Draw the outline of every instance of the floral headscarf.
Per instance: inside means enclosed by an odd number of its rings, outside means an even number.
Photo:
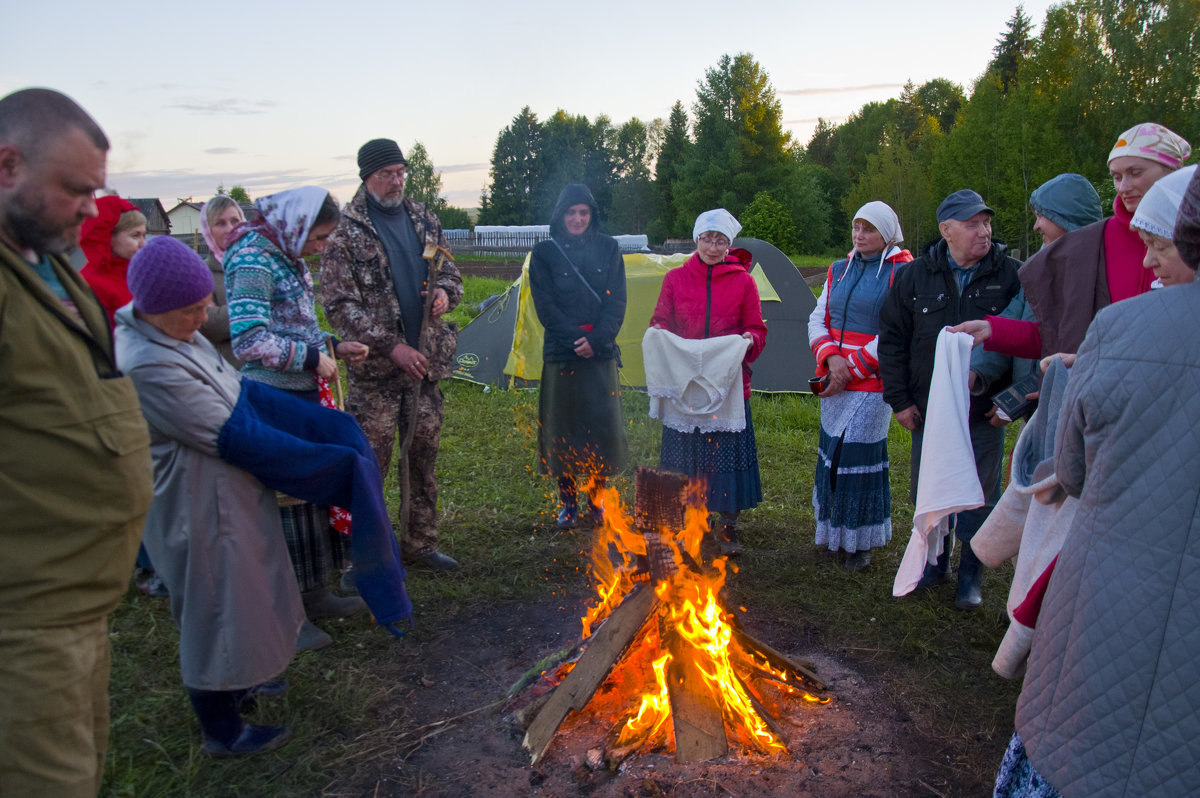
[[[200,207],[200,232],[208,247],[214,259],[219,263],[223,261],[225,249],[216,242],[208,220],[208,206],[211,200]],[[235,239],[237,224],[227,236],[231,243]],[[235,201],[231,207],[237,208],[244,221],[244,216],[239,205]]]
[[[298,261],[303,247],[306,242],[313,223],[328,193],[325,189],[314,186],[307,186],[296,189],[288,190],[260,198],[254,203],[261,217],[252,222],[243,222],[232,233],[229,239],[229,248],[232,249],[234,242],[251,233],[258,233],[269,239],[288,257]]]

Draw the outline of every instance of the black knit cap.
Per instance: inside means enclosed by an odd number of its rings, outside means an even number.
[[[357,155],[357,161],[359,168],[360,179],[365,180],[377,170],[396,164],[408,165],[398,144],[394,140],[381,138],[369,141],[360,148]]]

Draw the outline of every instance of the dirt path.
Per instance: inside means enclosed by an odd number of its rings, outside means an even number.
[[[325,795],[505,798],[512,796],[854,796],[860,798],[975,794],[981,785],[953,765],[946,746],[914,732],[916,724],[887,699],[887,687],[858,664],[830,654],[803,649],[803,641],[782,639],[780,629],[750,629],[765,641],[784,652],[814,662],[836,697],[828,706],[798,705],[785,722],[789,755],[774,758],[732,755],[704,764],[679,765],[666,753],[633,754],[616,772],[589,770],[585,764],[587,750],[597,745],[605,730],[569,719],[542,763],[532,769],[520,743],[523,733],[508,717],[513,704],[502,701],[504,691],[537,661],[577,641],[582,603],[543,602],[531,605],[499,604],[486,610],[456,615],[411,641],[394,666],[397,688],[387,705],[376,707],[381,727],[393,726],[391,736],[380,740],[379,751],[325,791]]]

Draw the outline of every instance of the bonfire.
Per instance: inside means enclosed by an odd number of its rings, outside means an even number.
[[[582,639],[576,659],[547,670],[541,679],[554,687],[518,715],[528,722],[524,743],[535,764],[545,755],[558,729],[570,712],[585,712],[611,720],[607,739],[589,753],[589,759],[603,758],[612,768],[636,750],[669,750],[682,762],[702,761],[724,755],[734,746],[745,752],[772,756],[786,753],[785,734],[779,719],[800,703],[829,703],[807,690],[825,691],[811,664],[793,660],[745,633],[720,599],[731,564],[721,555],[706,560],[700,552],[709,528],[702,484],[678,474],[639,468],[634,513],[628,513],[615,489],[603,488],[598,491],[604,510],[603,524],[596,530],[589,568],[598,596],[582,619]]]

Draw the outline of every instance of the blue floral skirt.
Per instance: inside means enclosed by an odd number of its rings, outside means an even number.
[[[1046,781],[1042,777],[1034,768],[1028,757],[1022,741],[1018,733],[1014,732],[999,769],[993,794],[994,798],[1061,798],[1060,793]]]
[[[745,403],[746,428],[737,432],[701,432],[697,429],[686,433],[663,426],[661,443],[660,468],[693,476],[703,477],[707,480],[708,512],[736,512],[755,507],[763,499],[753,423],[748,399]]]

